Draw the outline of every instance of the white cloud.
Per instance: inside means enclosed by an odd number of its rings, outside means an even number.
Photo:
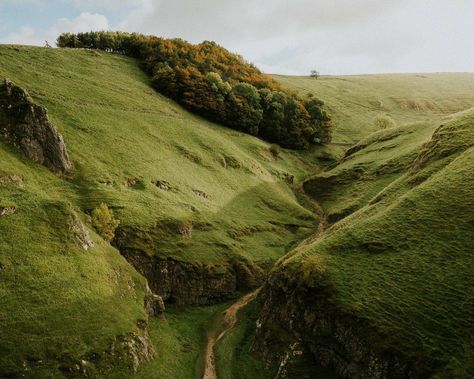
[[[122,7],[122,11],[131,9],[123,21],[111,26],[115,30],[133,31],[168,37],[180,37],[196,43],[206,39],[215,41],[232,51],[238,53],[268,72],[307,74],[312,68],[319,69],[323,74],[422,71],[474,71],[474,24],[472,20],[474,0],[340,0],[184,0],[71,0],[63,2],[88,12],[72,20],[60,19],[50,29],[34,30],[27,25],[3,39],[3,42],[44,44],[45,38],[52,43],[61,32],[69,31],[73,32],[106,29],[110,27],[105,16],[98,13],[92,13],[91,8],[104,14]],[[36,0],[16,0],[21,1],[40,1]]]
[[[74,4],[81,9],[102,8],[108,8],[113,9],[119,7],[127,6],[131,6],[135,7],[140,6],[143,0],[74,0]]]
[[[239,53],[266,71],[274,72],[307,74],[313,67],[325,73],[387,72],[454,70],[474,70],[474,24],[472,20],[474,5],[473,0],[419,0],[415,1],[405,0],[292,0],[200,0],[143,0],[117,28],[170,37],[180,37],[196,43],[206,39],[215,40],[230,50]]]
[[[70,32],[74,33],[83,32],[94,30],[109,30],[109,24],[106,16],[96,13],[81,13],[79,16],[73,19],[61,18],[50,28],[46,30],[38,30],[28,26],[24,26],[18,31],[12,33],[1,39],[1,43],[9,43],[31,45],[44,45],[46,40],[51,44],[53,44],[57,37],[64,32]]]

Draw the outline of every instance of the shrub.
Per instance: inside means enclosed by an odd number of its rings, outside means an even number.
[[[280,154],[280,149],[278,145],[274,144],[272,144],[269,148],[270,153],[274,156],[272,157],[278,158]]]
[[[95,229],[100,236],[109,242],[114,238],[116,228],[117,228],[120,222],[119,220],[114,218],[113,212],[105,203],[101,203],[98,207],[93,210],[91,214],[92,224]]]
[[[397,125],[394,119],[387,115],[381,114],[380,114],[375,117],[374,121],[374,125],[379,129],[386,129],[391,128],[397,126]]]

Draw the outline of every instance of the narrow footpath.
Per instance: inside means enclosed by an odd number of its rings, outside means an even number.
[[[216,367],[216,363],[214,349],[218,341],[222,339],[226,333],[234,327],[238,320],[237,313],[249,303],[257,297],[260,287],[252,292],[247,294],[234,303],[224,311],[224,330],[216,337],[211,333],[208,334],[205,354],[204,370],[203,379],[218,379]],[[302,184],[294,190],[299,193],[312,208],[315,214],[319,219],[318,227],[315,234],[301,242],[298,246],[299,247],[303,246],[316,239],[324,232],[327,227],[327,219],[324,211],[318,202],[306,193]]]
[[[225,334],[234,327],[238,320],[237,315],[240,310],[253,300],[254,300],[258,293],[259,289],[258,289],[244,296],[224,311],[224,322],[225,326],[223,331],[216,338],[210,334],[207,341],[205,357],[205,365],[203,379],[218,379],[215,361],[214,348],[217,342],[224,337]]]

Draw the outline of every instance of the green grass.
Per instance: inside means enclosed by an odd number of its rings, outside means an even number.
[[[196,117],[151,89],[148,78],[131,58],[85,50],[64,50],[0,45],[0,75],[27,89],[34,101],[48,108],[50,119],[63,135],[75,169],[66,179],[56,176],[0,141],[0,176],[19,175],[23,181],[0,183],[0,206],[16,206],[17,213],[0,218],[0,299],[0,376],[63,377],[60,366],[94,352],[105,352],[119,335],[138,330],[137,322],[146,318],[143,308],[144,281],[116,251],[93,232],[86,214],[103,201],[112,207],[122,226],[142,229],[150,239],[137,242],[147,253],[227,270],[229,259],[239,254],[255,265],[267,266],[284,255],[303,238],[314,232],[317,221],[311,211],[302,206],[285,180],[285,173],[295,175],[296,183],[318,173],[324,162],[341,156],[347,146],[365,138],[364,147],[324,175],[339,178],[361,166],[369,175],[342,183],[321,202],[333,214],[349,209],[359,210],[304,252],[298,251],[287,264],[303,262],[309,254],[320,254],[341,290],[340,302],[366,318],[378,318],[380,329],[397,332],[402,347],[409,339],[419,341],[407,349],[440,347],[444,357],[450,348],[462,363],[472,356],[469,342],[453,329],[471,330],[463,324],[472,319],[456,309],[448,316],[442,302],[461,309],[469,306],[468,274],[471,263],[465,254],[469,244],[470,213],[472,157],[467,134],[451,132],[452,147],[448,148],[445,141],[426,153],[427,160],[438,147],[461,150],[460,156],[443,169],[444,149],[426,167],[404,174],[421,145],[448,114],[473,106],[473,74],[399,75],[312,79],[277,77],[284,84],[303,92],[314,91],[331,108],[335,125],[333,144],[307,152],[281,151],[277,159],[271,153],[269,144]],[[207,320],[220,308],[171,308],[166,321],[150,320],[150,332],[158,358],[141,368],[137,376],[191,377]],[[248,344],[251,315],[244,314],[244,322],[229,334],[221,352],[232,374],[240,370],[249,377],[260,370],[257,362],[250,359],[244,349],[232,351],[233,344]],[[78,247],[69,229],[73,211],[77,213],[90,232],[96,246],[86,252]],[[393,118],[399,127],[383,131],[375,130],[373,119],[381,112]],[[375,255],[363,246],[378,238],[397,253]],[[172,227],[183,223],[194,224],[192,239],[185,239]],[[397,299],[393,300],[378,283],[394,283]],[[159,180],[171,183],[171,191],[160,189],[152,183]],[[447,122],[453,126],[473,116],[469,113]],[[443,321],[441,326],[427,316],[430,312]],[[136,178],[140,182],[130,188],[123,183]],[[407,326],[401,316],[417,321]],[[403,245],[407,236],[418,243]],[[463,357],[459,347],[463,342],[467,346]],[[130,371],[119,369],[118,375],[131,375]],[[399,311],[391,325],[389,316]],[[457,343],[444,336],[460,337]],[[420,271],[420,281],[411,280]]]
[[[219,378],[224,379],[236,379],[273,378],[276,373],[275,368],[265,368],[260,360],[251,351],[251,347],[255,330],[256,321],[258,317],[258,303],[254,300],[238,312],[238,321],[234,328],[230,329],[216,345],[215,351]]]
[[[472,90],[474,83],[474,73],[440,73],[438,74],[396,74],[337,76],[324,76],[316,80],[308,77],[274,76],[279,82],[303,94],[311,92],[324,101],[332,114],[335,127],[333,143],[341,143],[354,144],[373,132],[377,131],[374,121],[377,116],[381,114],[387,115],[394,119],[398,125],[412,124],[416,122],[431,122],[445,115],[451,114],[472,107],[474,100],[474,94]]]
[[[364,206],[375,196],[387,186],[404,174],[417,156],[422,144],[429,140],[437,125],[431,122],[421,123],[409,124],[375,132],[360,141],[352,148],[354,152],[344,158],[339,164],[314,177],[305,184],[305,190],[316,199],[324,209],[330,221],[334,222],[350,214]]]
[[[408,357],[422,357],[424,361],[440,365],[440,377],[471,377],[474,371],[472,341],[474,318],[474,293],[471,281],[474,264],[472,253],[474,238],[472,231],[474,223],[474,108],[453,116],[435,132],[430,142],[425,144],[406,172],[385,188],[357,212],[336,224],[317,241],[295,253],[285,261],[284,267],[296,278],[304,278],[302,285],[319,286],[312,278],[324,275],[334,289],[334,301],[342,312],[346,312],[365,320],[384,336],[384,345],[393,346]]]
[[[171,306],[167,308],[165,317],[153,319],[150,325],[150,332],[157,354],[157,358],[151,362],[141,366],[135,377],[146,379],[158,377],[162,379],[187,378],[199,378],[198,372],[202,374],[203,365],[202,354],[206,341],[207,331],[215,315],[225,309],[229,304],[221,304],[216,306],[198,307],[185,307]]]
[[[0,271],[0,292],[2,299],[0,314],[0,372],[17,374],[26,368],[42,374],[61,376],[59,365],[94,352],[106,351],[118,336],[137,329],[137,321],[146,318],[143,308],[144,281],[114,249],[93,232],[86,213],[104,201],[112,208],[122,227],[139,228],[152,236],[152,242],[139,241],[148,253],[202,265],[211,265],[218,271],[227,269],[229,260],[236,255],[244,256],[253,264],[266,266],[280,257],[298,241],[312,232],[316,223],[311,211],[301,206],[284,177],[286,172],[301,180],[318,167],[308,159],[312,154],[282,150],[277,159],[270,153],[270,145],[255,138],[206,121],[187,112],[152,89],[148,78],[133,59],[112,54],[83,50],[68,50],[13,46],[0,46],[0,78],[6,77],[29,92],[35,102],[46,107],[51,120],[63,135],[74,169],[66,179],[55,176],[46,169],[29,161],[15,150],[0,142],[1,175],[19,175],[24,181],[0,183],[0,206],[11,205],[18,209],[14,215],[0,218],[0,262],[7,268]],[[78,247],[71,236],[69,221],[73,211],[79,215],[93,236],[95,247],[87,252]],[[186,239],[168,225],[192,223],[194,227],[192,239]],[[153,184],[158,180],[170,182],[172,189],[167,192]],[[127,180],[138,178],[136,186],[126,187]],[[207,199],[197,195],[196,191],[206,192]]]

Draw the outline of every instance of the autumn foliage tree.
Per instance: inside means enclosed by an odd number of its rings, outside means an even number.
[[[330,118],[324,108],[323,102],[314,98],[303,99],[284,89],[271,77],[260,72],[257,67],[246,62],[241,56],[231,53],[214,42],[208,41],[195,45],[181,39],[167,39],[135,33],[111,32],[101,31],[75,34],[64,33],[57,40],[58,47],[97,49],[130,56],[139,59],[147,73],[151,76],[153,88],[181,104],[195,113],[233,128],[262,138],[288,148],[303,149],[313,144],[328,142],[330,138]]]

